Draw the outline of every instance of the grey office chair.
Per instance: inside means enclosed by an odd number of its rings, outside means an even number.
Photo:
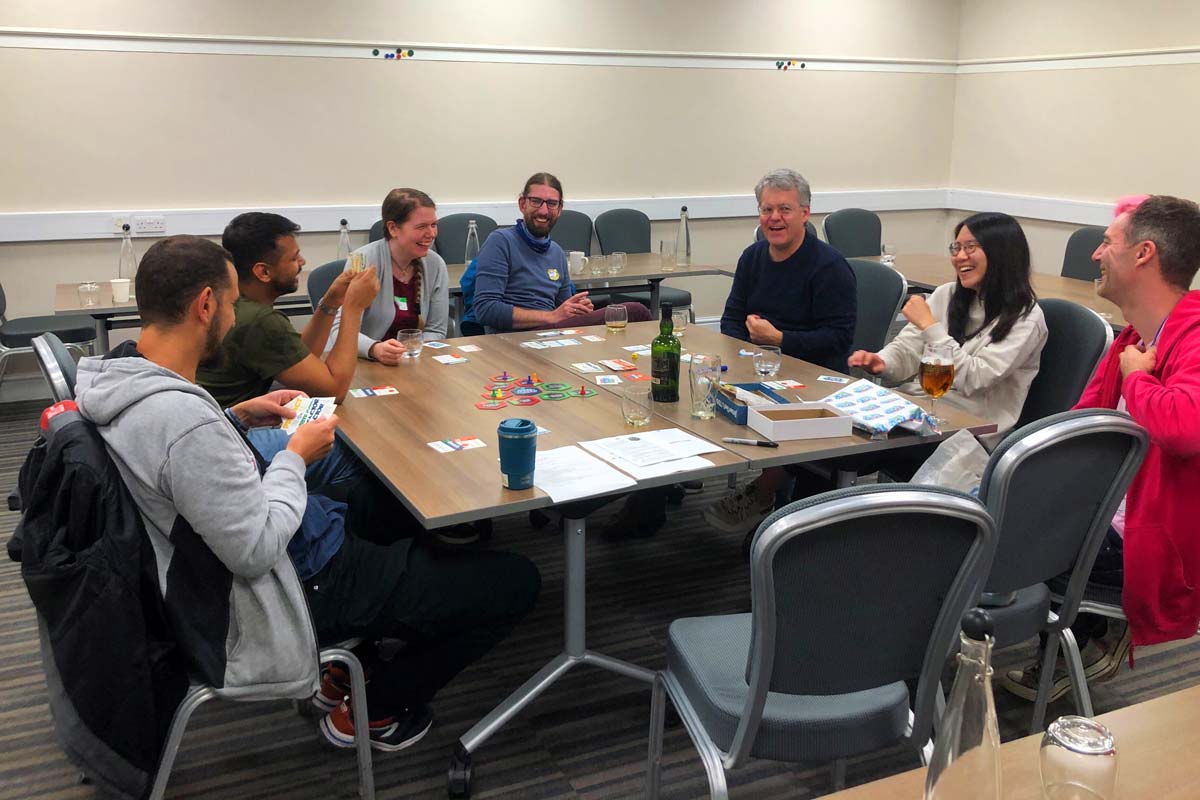
[[[1105,228],[1098,226],[1086,226],[1073,232],[1067,242],[1060,276],[1090,281],[1100,277],[1099,267],[1092,259],[1092,255],[1102,242]]]
[[[581,251],[586,256],[590,256],[593,230],[593,224],[591,218],[581,212],[565,208],[550,233],[550,238],[561,246],[564,251]]]
[[[833,212],[824,219],[825,240],[845,257],[874,257],[880,255],[882,238],[881,221],[875,213],[865,209],[849,208]]]
[[[1123,413],[1105,409],[1088,409],[1058,413],[1014,431],[992,452],[978,494],[991,513],[998,530],[996,554],[985,584],[989,602],[1000,604],[989,610],[995,624],[996,649],[1020,643],[1042,632],[1047,634],[1030,732],[1041,731],[1060,641],[1065,650],[1078,714],[1091,717],[1093,713],[1079,650],[1069,627],[1076,618],[1091,569],[1116,510],[1145,455],[1149,441],[1148,433]],[[1045,582],[1065,573],[1071,575],[1056,606],[1051,610],[1051,592]]]
[[[614,209],[602,213],[595,219],[595,231],[602,253],[606,255],[616,252],[637,253],[651,253],[651,225],[647,215],[637,209]]]
[[[307,286],[311,306],[314,312],[332,283],[345,268],[345,260],[339,259],[325,264],[313,270],[308,279]]]
[[[95,340],[96,332],[95,321],[90,317],[82,314],[33,316],[10,319],[6,318],[7,302],[4,287],[0,284],[0,381],[2,381],[9,359],[18,354],[34,352],[32,343],[35,337],[47,333],[54,334],[61,344],[82,356],[90,353]]]
[[[54,333],[45,333],[32,340],[32,348],[40,369],[48,384],[55,402],[73,399],[78,365],[62,341]]]
[[[820,238],[816,227],[811,220],[805,222],[806,236],[811,236],[814,238]],[[761,225],[755,225],[754,241],[756,242],[765,240],[765,234],[762,232]]]
[[[384,238],[384,223],[382,219],[374,223],[369,230],[369,242],[373,242]]]
[[[1043,349],[1038,373],[1030,387],[1017,427],[1071,408],[1077,402],[1093,373],[1096,366],[1112,344],[1113,334],[1111,326],[1093,311],[1065,300],[1046,299],[1038,301],[1044,315],[1048,331],[1048,339]]]
[[[862,349],[871,352],[878,352],[884,346],[889,331],[907,295],[907,281],[898,271],[877,262],[855,258],[847,260],[855,274],[857,285],[857,317],[851,351]]]
[[[477,213],[457,213],[438,218],[438,232],[435,242],[435,248],[447,264],[465,264],[465,244],[470,220],[475,220],[481,247],[487,237],[499,226],[491,217]]]
[[[842,783],[845,758],[901,743],[916,749],[926,746],[932,726],[940,673],[959,629],[961,617],[977,596],[996,543],[991,517],[981,504],[963,494],[933,487],[875,485],[839,490],[792,503],[771,515],[759,527],[750,555],[752,613],[675,620],[668,629],[667,668],[656,675],[652,696],[647,798],[658,797],[665,695],[669,695],[703,760],[712,798],[727,798],[725,771],[738,768],[751,756],[790,761],[835,761],[834,784]]]

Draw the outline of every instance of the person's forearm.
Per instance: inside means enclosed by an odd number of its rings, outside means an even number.
[[[335,382],[336,390],[334,394],[337,403],[341,403],[344,399],[354,375],[358,354],[358,338],[364,310],[344,306],[337,338],[325,359],[325,363]]]
[[[330,308],[322,302],[312,315],[301,333],[301,340],[311,353],[319,358],[323,356],[336,315],[336,308],[333,314],[327,313],[320,308]]]
[[[549,325],[553,326],[561,323],[557,310],[546,311],[521,308],[513,305],[512,314],[512,330],[525,330]]]

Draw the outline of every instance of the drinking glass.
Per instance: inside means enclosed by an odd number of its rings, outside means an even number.
[[[721,363],[718,355],[694,353],[689,366],[689,377],[691,404],[691,417],[699,419],[712,419],[715,415],[716,394],[719,390],[721,374]]]
[[[606,307],[604,311],[604,319],[606,327],[610,332],[616,332],[624,330],[628,321],[628,311],[626,306],[622,304],[614,304]]]
[[[95,282],[86,282],[78,284],[78,294],[80,305],[85,307],[89,307],[97,305],[99,301],[99,285]]]
[[[396,339],[402,344],[405,350],[404,358],[418,358],[423,348],[423,332],[419,329],[405,329],[399,331],[396,335]]]
[[[592,276],[599,276],[607,272],[609,261],[608,256],[604,255],[593,255],[587,263],[588,271]]]
[[[660,269],[664,272],[671,272],[675,270],[676,266],[675,243],[672,241],[660,240]]]
[[[760,346],[753,356],[755,371],[761,377],[773,377],[777,375],[781,366],[781,351],[779,346]]]
[[[948,345],[942,344],[925,344],[919,367],[919,379],[922,390],[930,397],[930,415],[939,426],[945,424],[947,420],[937,417],[935,409],[937,399],[943,396],[953,386],[954,374],[953,349]]]
[[[627,253],[618,251],[610,254],[608,261],[608,274],[618,274],[623,271],[627,263]]]
[[[1089,718],[1077,716],[1063,716],[1051,723],[1044,736],[1039,750],[1039,766],[1044,799],[1049,800],[1115,800],[1117,793],[1118,759],[1113,736],[1105,726]]]
[[[650,422],[653,406],[651,387],[648,383],[634,383],[625,385],[622,391],[621,404],[623,417],[626,424],[636,427],[644,426]]]
[[[686,331],[689,323],[689,314],[687,310],[674,310],[672,314],[673,332],[676,337],[683,337]]]
[[[880,262],[885,265],[894,268],[896,256],[896,249],[895,245],[885,243],[881,245],[881,253]]]
[[[1099,298],[1100,294],[1100,289],[1102,284],[1103,278],[1094,278],[1094,289],[1095,293]],[[1097,310],[1096,312],[1099,316],[1107,321],[1112,321],[1112,314],[1109,312]]]

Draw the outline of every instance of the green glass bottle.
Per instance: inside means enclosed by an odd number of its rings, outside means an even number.
[[[652,397],[655,402],[677,402],[679,398],[679,380],[681,349],[681,342],[673,333],[672,308],[670,303],[661,303],[660,334],[652,340],[651,347]]]

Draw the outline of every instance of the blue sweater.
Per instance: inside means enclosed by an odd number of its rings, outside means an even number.
[[[478,255],[473,308],[475,317],[490,332],[512,330],[513,306],[534,310],[551,311],[572,295],[564,250],[557,243],[551,242],[546,253],[538,253],[528,246],[514,228],[497,229],[489,235]]]
[[[739,259],[730,293],[721,320],[721,333],[749,341],[745,319],[748,314],[756,314],[766,319],[783,333],[782,350],[784,354],[845,373],[855,330],[857,305],[855,276],[847,261],[835,249],[811,235],[806,235],[800,248],[786,260],[777,263],[770,258],[768,241],[757,242],[746,249]]]

